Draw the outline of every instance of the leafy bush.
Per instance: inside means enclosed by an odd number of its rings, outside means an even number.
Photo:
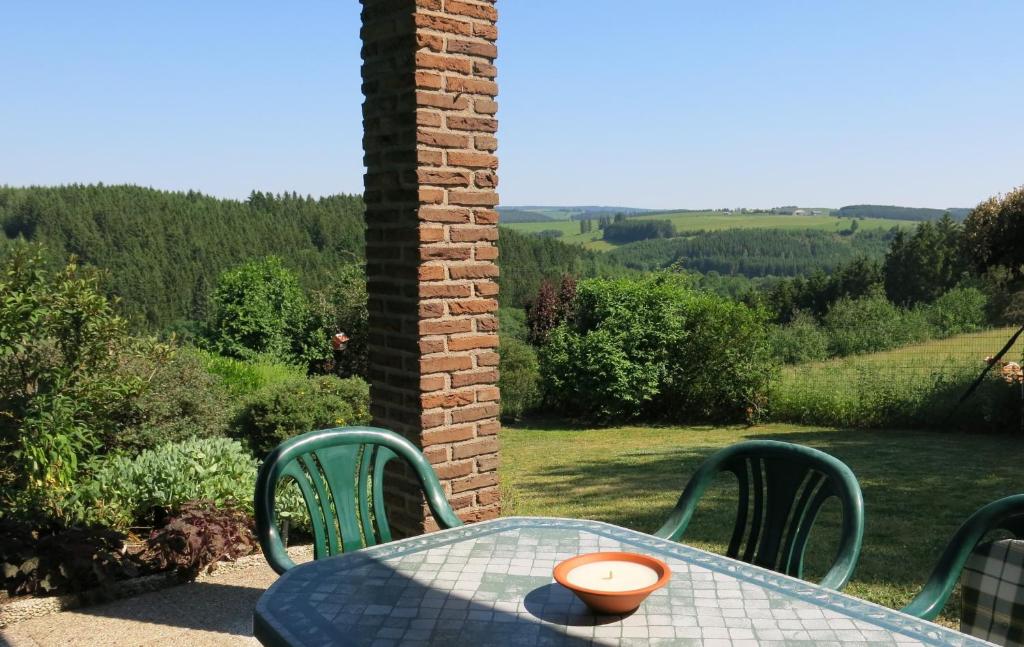
[[[247,360],[241,360],[198,349],[189,349],[184,352],[194,357],[203,364],[204,370],[220,379],[222,385],[233,398],[247,398],[272,385],[304,379],[306,370],[296,366],[281,363],[269,356],[260,356]]]
[[[259,393],[248,403],[236,423],[236,434],[247,441],[257,456],[264,456],[283,441],[296,435],[317,429],[368,423],[369,419],[369,389],[366,382],[356,377],[341,379],[334,376],[321,376],[270,386]]]
[[[207,337],[212,348],[222,355],[244,359],[267,355],[286,363],[297,362],[304,365],[325,359],[328,354],[327,340],[316,328],[306,297],[299,284],[297,276],[275,256],[260,260],[253,260],[222,274],[213,295]]]
[[[691,290],[685,278],[667,273],[635,279],[581,281],[571,313],[565,323],[554,329],[540,352],[541,370],[546,395],[559,410],[583,420],[605,422],[635,418],[683,420],[740,420],[755,417],[761,409],[773,369],[768,349],[765,314],[719,296]]]
[[[814,317],[808,313],[801,311],[795,314],[790,322],[785,325],[772,327],[769,341],[773,356],[786,365],[825,360],[829,355],[829,336],[818,324]]]
[[[880,351],[930,339],[935,333],[922,309],[908,310],[902,309],[889,302],[881,292],[876,291],[869,295],[858,299],[845,298],[839,299],[829,309],[824,318],[824,326],[830,336],[830,350],[833,355],[843,356]]]
[[[502,307],[499,310],[499,328],[502,338],[513,338],[522,341],[526,341],[528,336],[528,330],[526,322],[526,311],[522,308]]]
[[[154,525],[155,521],[168,510],[174,510],[187,501],[200,499],[212,501],[218,506],[237,505],[251,512],[257,463],[241,443],[225,438],[211,438],[169,443],[152,450],[146,450],[133,458],[121,455],[111,455],[99,458],[89,465],[90,476],[75,488],[67,503],[67,515],[75,522],[99,523],[123,530],[136,525]]]
[[[104,528],[66,527],[56,523],[39,525],[9,520],[0,520],[0,562],[3,585],[9,595],[52,594],[80,592],[136,576],[144,569],[128,552],[123,534]]]
[[[314,291],[311,297],[311,306],[316,324],[320,329],[323,339],[329,339],[338,332],[344,332],[350,339],[343,352],[336,353],[329,371],[341,377],[365,376],[367,371],[369,326],[368,321],[368,300],[365,267],[357,263],[344,266],[328,279],[328,288]]]
[[[126,422],[105,440],[104,445],[108,451],[127,450],[134,452],[153,448],[168,442],[179,442],[194,437],[205,438],[226,435],[232,415],[228,394],[218,377],[207,372],[202,361],[192,353],[168,347],[156,352],[145,351],[131,354],[123,360],[116,372],[140,383],[140,388],[125,405],[123,413]],[[135,342],[152,348],[152,342]]]
[[[58,272],[47,269],[41,247],[23,246],[12,251],[0,269],[0,454],[15,458],[0,465],[0,491],[26,491],[41,500],[72,485],[80,462],[99,447],[101,438],[117,429],[125,401],[140,389],[139,380],[117,373],[118,360],[123,354],[126,325],[99,289],[100,275],[78,267],[73,260]]]
[[[204,569],[211,573],[221,560],[232,561],[255,552],[258,548],[252,517],[235,507],[219,506],[210,501],[188,501],[181,505],[179,511],[170,518],[164,527],[152,531],[147,543],[147,557],[158,570],[176,570],[179,575],[188,579],[193,579]]]
[[[982,291],[976,288],[967,288],[962,287],[952,289],[939,297],[932,303],[924,308],[926,318],[939,335],[944,337],[977,331],[983,328],[987,322],[988,299]]]
[[[513,337],[503,336],[501,340],[500,355],[499,387],[501,394],[501,416],[514,420],[538,406],[541,400],[540,378],[539,365],[536,353],[528,344]]]

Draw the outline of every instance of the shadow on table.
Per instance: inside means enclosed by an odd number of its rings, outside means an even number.
[[[256,637],[264,642],[303,645],[337,644],[342,640],[351,645],[371,645],[381,641],[397,644],[411,643],[449,647],[456,645],[555,645],[571,647],[602,644],[600,639],[567,635],[567,628],[584,625],[583,616],[572,603],[572,592],[550,585],[549,577],[495,576],[494,580],[483,580],[479,592],[493,591],[487,600],[473,601],[472,593],[446,590],[454,581],[447,581],[444,588],[434,588],[393,567],[390,563],[355,553],[341,560],[330,560],[305,567],[315,569],[295,573],[261,603],[265,610],[255,619]],[[587,614],[587,626],[596,626],[593,615]],[[521,603],[527,608],[525,612],[513,610]],[[622,619],[617,616],[608,619],[608,623]],[[282,599],[279,605],[274,598],[279,593]],[[495,602],[507,609],[494,609]]]
[[[524,603],[526,610],[535,617],[546,622],[569,626],[596,626],[617,623],[634,612],[623,615],[597,615],[592,612],[567,589],[556,583],[552,583],[536,588],[525,596]]]

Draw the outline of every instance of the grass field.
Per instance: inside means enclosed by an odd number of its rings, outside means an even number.
[[[627,427],[593,430],[577,430],[539,425],[506,428],[501,435],[503,459],[501,473],[506,515],[536,515],[594,519],[647,532],[653,531],[664,521],[689,478],[702,460],[718,448],[752,438],[770,438],[812,446],[834,455],[848,464],[857,476],[864,493],[867,523],[860,565],[846,592],[891,607],[901,607],[919,590],[952,533],[964,519],[983,504],[1010,494],[1024,492],[1024,474],[1017,459],[1024,451],[1024,436],[989,436],[896,431],[844,431],[822,428],[775,425],[751,428],[659,427]],[[683,541],[716,552],[724,551],[735,516],[735,488],[725,476],[705,497]],[[808,544],[808,576],[822,575],[835,551],[840,516],[834,501],[825,507]],[[955,600],[944,619],[948,622],[958,614]]]
[[[803,216],[760,214],[736,214],[717,212],[679,212],[633,217],[639,219],[671,220],[679,232],[761,228],[802,230],[809,229],[838,232],[849,227],[850,221],[825,215],[815,216]],[[512,223],[505,226],[524,233],[536,233],[546,230],[557,230],[563,232],[560,241],[569,243],[582,244],[590,249],[606,250],[614,246],[601,240],[602,232],[596,229],[586,234],[579,234],[579,221],[549,221],[529,223]],[[886,219],[865,219],[858,222],[861,229],[888,229],[894,226],[912,226],[912,222]]]
[[[997,353],[1016,330],[1002,328],[911,345],[893,350],[826,361],[785,367],[770,397],[770,417],[774,421],[852,427],[879,427],[897,425],[909,427],[947,427],[971,430],[988,431],[1019,427],[1020,394],[997,378],[996,373],[965,401],[958,403],[985,366],[984,359]],[[1024,346],[1024,338],[1005,355],[1005,360],[1020,361]]]

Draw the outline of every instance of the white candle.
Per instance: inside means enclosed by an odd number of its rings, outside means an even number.
[[[568,583],[574,586],[598,591],[613,592],[631,591],[645,588],[654,584],[659,580],[659,575],[654,569],[642,564],[627,561],[613,560],[591,562],[572,569],[566,576]]]

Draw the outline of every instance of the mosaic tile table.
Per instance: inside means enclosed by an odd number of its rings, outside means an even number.
[[[985,645],[989,644],[913,617],[760,568],[605,523],[552,518],[507,518],[429,534],[297,566],[282,576],[259,600],[254,617],[254,634],[264,645],[301,647],[331,645],[375,646],[548,645],[859,645]],[[580,553],[621,550],[651,554],[667,562],[674,572],[668,586],[652,595],[630,616],[595,616],[569,591],[552,582],[552,569],[557,562]]]

